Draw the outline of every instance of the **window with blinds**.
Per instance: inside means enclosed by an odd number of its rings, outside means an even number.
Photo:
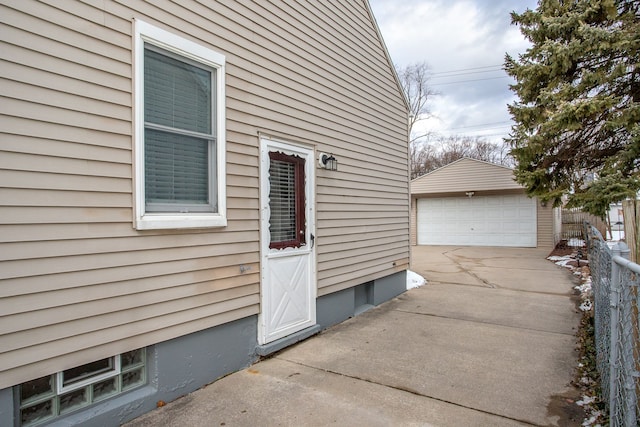
[[[134,19],[134,113],[134,227],[139,230],[223,227],[227,225],[225,162],[226,158],[225,139],[225,80],[226,58],[223,54],[212,49],[207,45],[186,38],[138,19]]]
[[[170,53],[152,45],[144,45],[144,117],[145,211],[150,212],[216,212],[217,207],[215,190],[216,186],[212,182],[216,174],[214,123],[213,116],[215,70]]]
[[[299,247],[305,244],[305,196],[304,187],[305,183],[304,170],[304,161],[301,157],[288,155],[280,152],[270,152],[269,181],[270,187],[269,198],[270,216],[269,220],[270,232],[270,249],[281,249],[289,247]]]

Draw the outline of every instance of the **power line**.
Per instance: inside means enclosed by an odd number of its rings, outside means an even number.
[[[511,125],[511,121],[501,121],[499,122],[484,123],[480,124],[467,126],[447,129],[448,130],[468,129],[469,128],[481,127],[497,125],[503,125],[496,128],[506,127],[510,127]],[[487,128],[490,129],[494,129],[492,128]]]
[[[462,133],[478,133],[486,131],[494,130],[505,129],[504,133],[511,126],[502,126],[500,127],[481,128],[479,129],[462,129]],[[436,132],[443,132],[451,134],[454,133],[460,133],[455,129],[444,129]]]
[[[443,136],[449,136],[449,137],[458,135],[469,136],[474,136],[482,138],[487,137],[501,136],[504,137],[508,136],[508,132],[498,133],[484,134],[480,134],[472,132],[471,133],[467,132],[468,133],[447,133]],[[445,132],[443,131],[435,131],[438,132]],[[477,132],[479,131],[474,131]]]
[[[451,74],[443,75],[439,75],[431,77],[431,78],[435,79],[444,78],[454,77],[466,75],[477,74],[496,72],[500,71],[504,71],[504,69],[502,68],[493,68],[495,69],[491,69],[483,71],[474,71],[466,72]]]
[[[485,78],[481,79],[461,80],[452,82],[438,83],[434,83],[430,85],[432,86],[436,86],[447,85],[463,83],[473,82],[491,80],[502,79],[511,78],[508,76],[501,76],[499,77]]]
[[[497,64],[495,65],[483,66],[479,67],[465,68],[461,69],[457,69],[446,71],[431,73],[433,75],[446,74],[450,73],[463,72],[488,68],[494,68],[498,67],[501,68],[504,66],[501,64]]]

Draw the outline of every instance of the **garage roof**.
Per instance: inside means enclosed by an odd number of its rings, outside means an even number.
[[[507,167],[469,158],[463,158],[458,160],[411,181],[411,195],[476,191],[509,190],[523,190],[523,187],[514,180],[513,170]]]

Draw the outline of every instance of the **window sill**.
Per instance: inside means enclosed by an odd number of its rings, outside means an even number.
[[[204,228],[223,227],[227,225],[227,221],[226,217],[220,214],[196,214],[182,215],[152,214],[147,214],[137,219],[134,227],[138,230],[171,229]]]

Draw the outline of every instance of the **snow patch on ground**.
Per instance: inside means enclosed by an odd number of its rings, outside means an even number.
[[[566,256],[549,256],[547,259],[554,262],[554,263],[563,267],[572,268],[572,267],[568,265],[568,263],[575,260],[572,256],[568,255],[564,255]]]
[[[410,270],[407,270],[407,284],[406,288],[407,290],[419,287],[425,285],[427,282],[424,277],[423,277],[416,273]]]
[[[577,248],[585,246],[585,244],[586,244],[584,240],[576,238],[572,238],[568,240],[567,245],[567,246]]]
[[[584,300],[579,307],[580,310],[584,312],[591,311],[593,307],[591,300]]]
[[[593,297],[591,276],[588,276],[582,283],[582,284],[574,287],[580,294],[582,302],[580,306],[580,310],[584,312],[592,310],[593,306]]]
[[[587,312],[593,309],[593,305],[592,298],[593,300],[591,276],[582,277],[584,273],[578,268],[569,264],[571,261],[575,261],[575,257],[570,255],[566,255],[564,256],[549,256],[547,259],[558,265],[572,270],[573,274],[577,276],[581,276],[582,280],[581,284],[574,287],[580,294],[581,300],[580,311]]]
[[[583,427],[601,427],[601,425],[598,421],[603,417],[602,411],[597,410],[592,413],[592,416],[584,420],[582,424]]]
[[[577,405],[582,406],[588,405],[593,403],[596,402],[596,397],[592,396],[583,396],[582,399],[576,402]]]

